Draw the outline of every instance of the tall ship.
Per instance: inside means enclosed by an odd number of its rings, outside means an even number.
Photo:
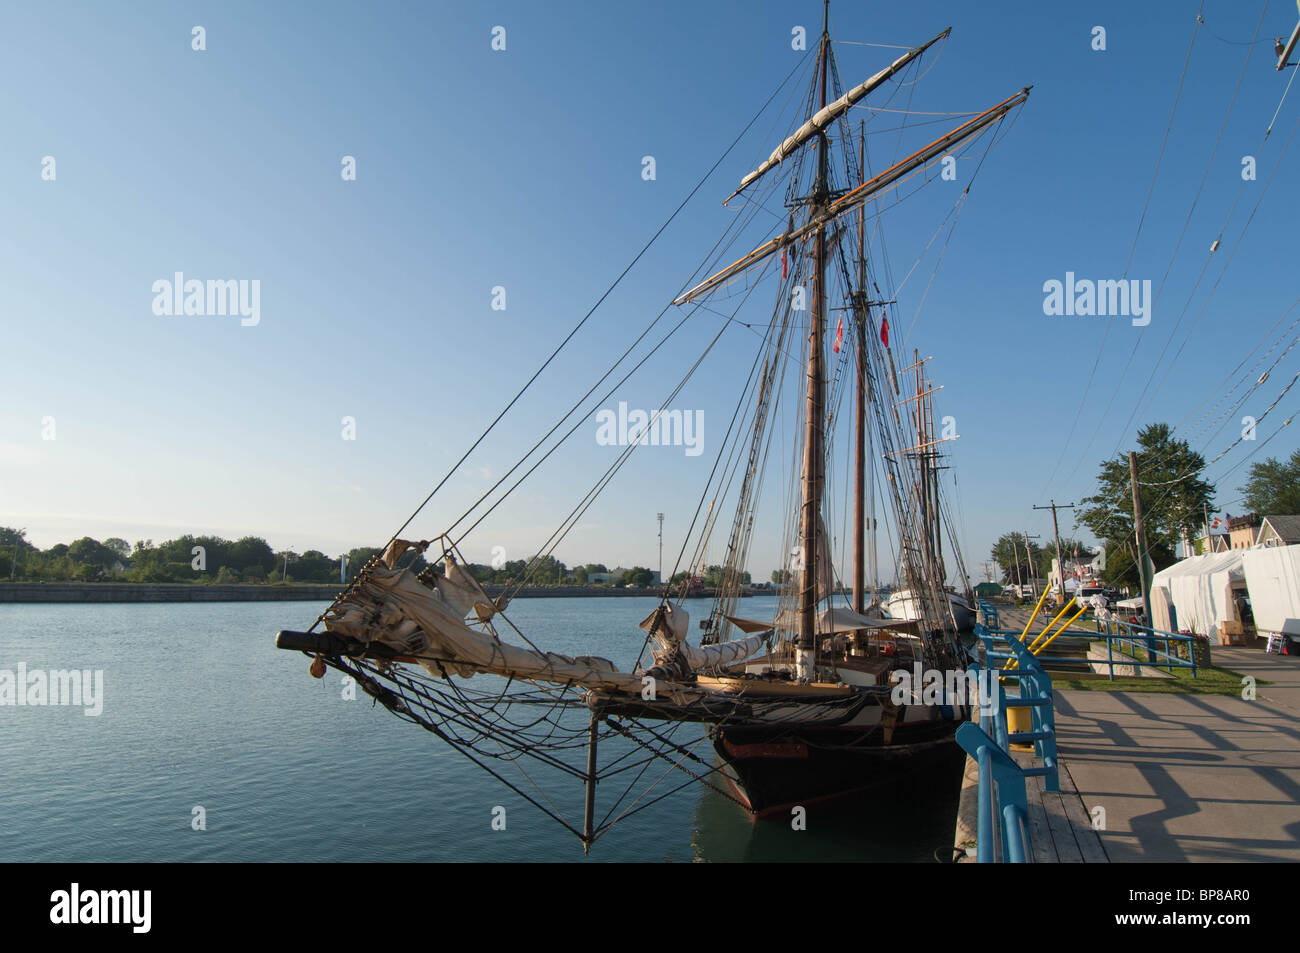
[[[917,82],[926,55],[950,36],[946,29],[852,86],[842,84],[825,14],[818,49],[803,62],[806,85],[792,94],[793,72],[776,91],[796,105],[787,136],[744,176],[724,202],[735,216],[710,255],[664,310],[715,328],[698,358],[662,380],[667,408],[726,332],[755,343],[750,373],[731,387],[730,417],[699,495],[687,540],[655,607],[640,624],[641,653],[622,669],[607,657],[550,652],[512,619],[511,601],[657,429],[664,410],[649,415],[512,583],[490,594],[467,555],[476,526],[595,415],[642,366],[630,349],[466,514],[438,511],[441,482],[308,631],[280,631],[277,645],[310,655],[312,675],[342,671],[393,714],[428,730],[575,834],[587,849],[617,823],[689,784],[707,785],[758,816],[869,788],[955,754],[954,731],[968,715],[965,699],[921,690],[923,672],[949,684],[968,667],[961,631],[974,621],[956,610],[970,590],[937,460],[956,435],[934,425],[937,393],[918,349],[905,353],[896,339],[898,301],[883,244],[883,216],[938,179],[944,159],[988,150],[1030,93],[1024,88],[984,111],[964,114],[943,134],[873,170],[870,121],[853,122],[853,109],[877,119],[903,110],[869,107],[870,100]],[[777,564],[774,612],[742,614],[740,602],[755,539],[765,539],[762,564]],[[724,560],[711,603],[688,599],[710,545]],[[892,551],[897,587],[887,603],[878,580],[881,536]],[[460,466],[530,387],[530,380],[456,466]],[[445,528],[421,539],[413,527],[436,517]],[[582,322],[533,376],[536,381],[582,326]]]

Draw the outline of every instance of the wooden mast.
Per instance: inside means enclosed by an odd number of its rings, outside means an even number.
[[[865,596],[864,561],[865,539],[864,510],[866,451],[866,338],[865,334],[866,312],[865,203],[858,208],[859,241],[858,250],[859,271],[855,313],[857,328],[857,366],[854,507],[854,549],[853,604],[854,611],[860,614],[865,612]],[[860,143],[860,184],[864,176],[865,146],[864,126]]]
[[[805,408],[805,448],[802,477],[802,549],[805,568],[802,585],[796,657],[796,675],[801,682],[814,680],[816,640],[815,624],[818,593],[819,526],[824,469],[823,451],[824,391],[823,345],[826,309],[826,248],[825,221],[820,221],[814,231],[814,263],[808,344],[807,397]],[[828,174],[829,146],[824,131],[818,133],[818,163],[816,179],[811,199],[811,214],[815,220],[824,213],[829,203]],[[829,47],[828,24],[828,0],[826,0],[820,49],[820,107],[826,107]]]

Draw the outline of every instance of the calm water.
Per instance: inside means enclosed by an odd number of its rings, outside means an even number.
[[[0,861],[486,861],[585,860],[577,838],[430,734],[372,705],[368,695],[344,701],[337,671],[313,680],[305,656],[273,648],[278,628],[306,628],[324,606],[314,603],[233,603],[225,604],[0,605],[0,669],[103,669],[105,702],[102,716],[89,718],[78,708],[0,706]],[[809,808],[807,831],[792,831],[787,820],[753,822],[732,801],[695,784],[611,829],[593,848],[589,861],[932,860],[933,850],[951,844],[959,778],[950,782],[905,799],[851,800]],[[540,646],[562,652],[601,654],[627,670],[642,642],[636,624],[656,603],[648,598],[519,599],[510,615]],[[770,619],[772,599],[746,599],[742,614]],[[507,808],[507,830],[491,830],[491,809],[498,804]],[[192,809],[200,805],[206,810],[207,830],[191,830]]]

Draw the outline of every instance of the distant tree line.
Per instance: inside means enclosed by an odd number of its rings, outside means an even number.
[[[230,583],[339,583],[342,560],[313,549],[301,553],[290,550],[274,551],[264,539],[250,535],[233,541],[219,537],[186,535],[155,545],[152,540],[139,540],[133,546],[123,539],[111,538],[100,541],[87,537],[41,550],[26,539],[24,531],[0,526],[0,581],[96,581]],[[465,568],[484,584],[522,584],[537,586],[592,583],[594,574],[611,574],[605,565],[595,562],[571,568],[549,555],[531,560],[510,560],[497,567],[472,562]],[[646,567],[619,568],[605,586],[652,586],[655,573]],[[383,553],[379,547],[356,547],[346,554],[346,580],[353,581],[370,559]],[[424,556],[404,557],[402,565],[418,573],[430,565]]]

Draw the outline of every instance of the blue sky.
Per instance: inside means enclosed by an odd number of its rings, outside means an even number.
[[[386,539],[688,193],[802,56],[789,44],[793,25],[819,32],[820,3],[664,3],[651,6],[505,3],[6,5],[0,15],[4,35],[0,215],[0,524],[23,527],[41,547],[83,535],[163,539],[186,533],[264,534],[275,548],[341,550]],[[963,540],[973,576],[996,536],[1012,528],[1050,535],[1050,518],[1030,506],[1089,494],[1098,464],[1152,420],[1183,421],[1292,305],[1298,147],[1288,152],[1202,317],[1202,306],[1300,116],[1300,90],[1288,96],[1263,151],[1258,146],[1292,73],[1273,70],[1272,39],[1295,26],[1295,5],[1274,0],[1251,47],[1263,4],[1208,2],[1129,277],[1165,284],[1146,329],[1121,318],[1044,316],[1042,283],[1070,272],[1097,280],[1123,276],[1200,4],[1168,3],[834,3],[831,28],[843,81],[856,84],[899,53],[859,42],[913,45],[952,25],[907,106],[916,111],[979,111],[1032,84],[1031,100],[985,162],[932,284],[937,241],[899,297],[906,326],[930,286],[911,337],[944,387],[936,412],[955,416]],[[765,113],[569,348],[411,529],[434,536],[518,457],[681,286],[731,219],[719,203],[792,127],[790,111]],[[556,553],[564,561],[657,565],[655,512],[665,512],[665,563],[671,565],[759,339],[735,327],[672,406],[705,410],[705,453],[645,447]],[[484,562],[495,544],[522,558],[544,540],[618,450],[596,445],[591,421],[466,546]],[[260,323],[244,328],[237,317],[154,315],[152,284],[179,271],[188,278],[260,280]],[[890,216],[888,252],[895,277],[912,267],[963,183],[936,183]],[[618,397],[652,409],[719,326],[696,319]],[[1176,365],[1126,423],[1167,340],[1173,353],[1196,322]],[[779,528],[757,537],[750,566],[763,579],[779,560]],[[1298,367],[1288,356],[1243,411],[1260,413]],[[1192,441],[1211,458],[1238,436],[1232,419]],[[1248,53],[1250,62],[1204,186],[1197,191]],[[1290,427],[1253,458],[1288,455],[1300,441]],[[1259,428],[1261,440],[1300,405],[1292,393]],[[1108,320],[1112,326],[1076,430],[1067,443]],[[1207,472],[1212,481],[1256,448],[1247,441]],[[1248,463],[1218,487],[1230,512]],[[1242,184],[1241,160],[1258,154],[1258,181]],[[773,302],[759,290],[749,318],[761,322]],[[341,179],[342,156],[356,156],[356,181]],[[1175,327],[1208,256],[1208,269],[1175,335]],[[899,114],[870,113],[875,129],[896,125]],[[1095,25],[1106,27],[1106,51],[1090,49]],[[506,310],[491,309],[492,287],[506,287]],[[490,49],[496,25],[506,27],[507,50]],[[341,440],[342,417],[356,419],[356,440]],[[204,26],[207,50],[191,49],[193,26]],[[655,156],[656,179],[642,179],[642,156]],[[1209,247],[1240,200],[1218,253]],[[41,178],[43,157],[55,157],[56,180]],[[1178,257],[1169,260],[1196,201]]]

